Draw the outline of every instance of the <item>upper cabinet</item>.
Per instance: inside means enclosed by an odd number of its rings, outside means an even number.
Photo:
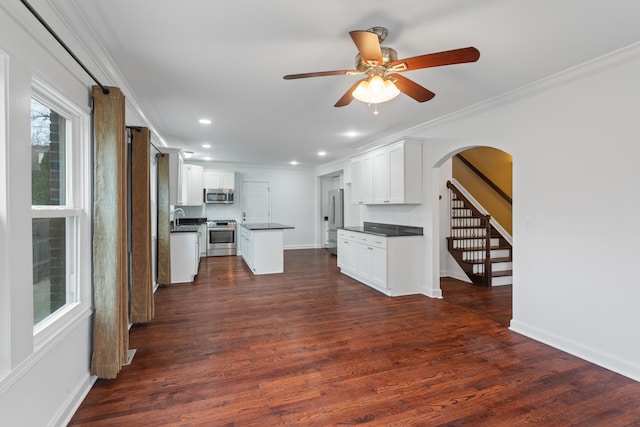
[[[373,204],[373,188],[373,157],[371,151],[351,159],[351,179],[352,185],[351,196],[353,204]]]
[[[222,171],[218,170],[206,169],[204,172],[204,188],[212,189],[216,189],[235,190],[235,172]]]
[[[181,164],[181,175],[180,198],[177,204],[191,206],[201,206],[203,203],[203,167],[198,165],[186,164]]]
[[[422,142],[403,140],[360,155],[351,159],[352,201],[355,204],[422,204]]]

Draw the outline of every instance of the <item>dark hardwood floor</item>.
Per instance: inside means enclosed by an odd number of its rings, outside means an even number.
[[[135,325],[130,332],[130,347],[138,350],[131,365],[124,367],[116,380],[98,380],[71,421],[71,426],[319,426],[363,424],[389,426],[509,426],[526,425],[553,426],[619,426],[640,425],[640,383],[639,383],[507,330],[511,309],[510,287],[483,289],[452,280],[443,280],[444,299],[431,299],[420,295],[389,298],[339,273],[335,257],[322,250],[285,251],[285,274],[252,276],[239,257],[204,258],[196,282],[159,288],[156,294],[156,318],[148,325]]]

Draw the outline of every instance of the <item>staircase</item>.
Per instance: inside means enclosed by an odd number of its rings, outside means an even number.
[[[451,214],[450,237],[447,238],[449,252],[474,284],[487,287],[512,284],[512,246],[490,222],[491,217],[480,212],[452,183],[448,181]]]

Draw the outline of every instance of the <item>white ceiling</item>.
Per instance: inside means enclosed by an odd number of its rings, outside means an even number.
[[[495,97],[640,41],[640,0],[339,0],[311,1],[291,0],[249,0],[227,1],[201,0],[49,0],[72,30],[85,40],[100,40],[135,95],[151,125],[168,145],[194,151],[196,161],[208,156],[215,161],[287,166],[292,159],[310,167],[341,157],[366,144]],[[433,100],[421,104],[404,95],[379,106],[380,115],[373,116],[373,108],[355,100],[341,109],[332,106],[360,76],[334,76],[285,81],[282,76],[288,74],[353,68],[357,50],[347,32],[375,26],[387,27],[389,34],[383,45],[395,48],[400,58],[471,46],[478,48],[481,54],[479,62],[411,71],[403,74],[437,94]],[[211,118],[213,125],[199,125],[198,118]],[[319,149],[328,152],[325,158],[317,157]],[[349,131],[358,132],[356,138],[345,135]],[[212,149],[202,149],[202,143],[212,144]]]

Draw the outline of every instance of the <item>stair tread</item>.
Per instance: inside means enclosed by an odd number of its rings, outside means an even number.
[[[512,270],[505,270],[501,271],[492,271],[492,277],[503,277],[512,276]]]
[[[453,248],[451,249],[457,251],[462,252],[473,252],[484,251],[486,247],[482,246],[479,246],[475,247],[457,248]],[[506,250],[511,248],[504,246],[491,246],[490,245],[489,250]]]

